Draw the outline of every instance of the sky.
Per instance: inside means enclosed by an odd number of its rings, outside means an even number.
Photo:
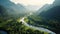
[[[51,4],[55,1],[53,0],[9,0],[15,3],[16,4],[20,3],[21,4],[25,6],[31,6],[29,7],[33,6],[37,6],[36,7],[37,10],[39,6],[39,8],[46,4]],[[35,10],[35,7],[31,7],[34,8]]]

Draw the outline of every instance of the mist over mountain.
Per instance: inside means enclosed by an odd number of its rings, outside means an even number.
[[[60,6],[59,1],[60,3],[60,0],[56,0],[52,3],[54,4],[46,4],[36,12],[38,12],[38,14],[42,12],[46,11],[52,8],[52,7],[59,6]]]
[[[41,13],[38,15],[41,15],[46,18],[51,19],[52,18],[53,19],[57,19],[55,18],[59,19],[59,14],[60,16],[59,12],[60,14],[60,7],[59,0],[55,0],[55,2],[51,5],[45,5],[37,11]],[[54,5],[55,5],[55,6],[54,7]]]
[[[25,7],[30,11],[37,11],[40,7],[41,6],[29,5]]]
[[[17,16],[17,15],[21,15],[21,16],[26,14],[26,10],[27,11],[25,7],[24,6],[20,4],[16,4],[12,2],[9,0],[0,0],[0,5],[6,8],[7,9],[7,13],[10,15]]]
[[[47,4],[46,4],[36,12],[38,12],[38,14],[44,11],[46,11],[54,6]]]
[[[59,5],[60,1],[60,0],[55,0],[53,4],[53,6],[60,6],[60,3]]]

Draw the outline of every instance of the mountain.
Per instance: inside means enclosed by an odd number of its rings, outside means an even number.
[[[38,14],[44,11],[46,11],[51,8],[55,6],[60,6],[59,1],[60,3],[60,0],[56,0],[52,3],[54,4],[48,5],[50,4],[46,4],[36,12],[38,12]]]
[[[21,15],[21,16],[25,15],[27,10],[26,9],[23,5],[19,4],[16,4],[12,2],[9,0],[0,0],[0,5],[6,8],[7,9],[7,13],[12,16],[14,16]]]
[[[46,11],[51,8],[51,5],[47,4],[46,3],[43,7],[38,10],[38,12],[41,11],[39,12],[43,11]]]
[[[44,12],[41,12],[40,15],[41,16],[47,19],[55,19],[60,20],[60,6],[56,6],[54,7],[53,7],[50,9]]]
[[[55,0],[53,4],[53,6],[60,6],[60,3],[59,5],[60,1],[60,0]]]
[[[6,8],[0,5],[0,18],[2,16],[6,16],[7,15],[7,11]]]

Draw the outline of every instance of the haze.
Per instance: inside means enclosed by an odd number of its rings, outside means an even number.
[[[32,9],[33,8],[34,9],[38,9],[42,7],[43,5],[47,4],[51,4],[55,1],[53,0],[9,0],[11,1],[15,3],[15,4],[19,3],[25,6],[31,6],[28,8]],[[36,8],[35,7],[29,8],[32,6],[36,6]]]

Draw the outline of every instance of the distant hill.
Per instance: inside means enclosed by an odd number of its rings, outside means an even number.
[[[37,11],[38,14],[44,11],[46,11],[55,6],[60,6],[59,1],[60,3],[60,0],[56,0],[52,3],[54,4],[46,4],[41,8]]]
[[[41,16],[45,18],[46,19],[53,19],[60,20],[60,6],[57,6],[53,7],[50,9],[46,11],[41,12],[40,15]]]
[[[3,16],[9,15],[7,13],[7,12],[6,8],[0,5],[0,17]]]
[[[60,1],[60,0],[55,0],[53,4],[53,6],[60,6],[60,3],[59,5]]]
[[[27,10],[26,9],[23,5],[19,4],[16,4],[12,2],[9,0],[0,0],[0,5],[6,8],[7,9],[7,13],[10,15],[14,16],[21,15],[25,15]]]
[[[44,6],[37,11],[36,11],[38,14],[42,12],[42,11],[46,11],[54,6],[47,4],[44,5]]]

